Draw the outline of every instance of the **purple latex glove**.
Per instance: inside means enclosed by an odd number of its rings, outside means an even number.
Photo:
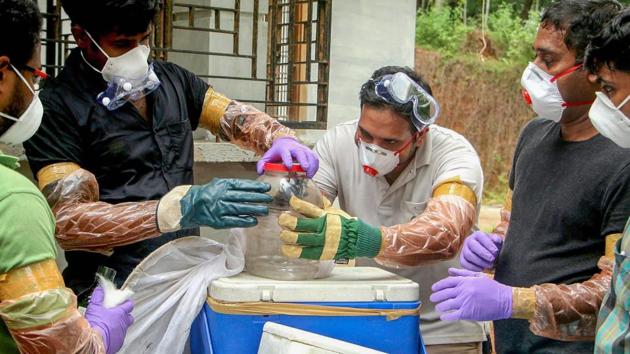
[[[92,294],[84,316],[92,328],[96,329],[101,333],[105,346],[107,354],[114,354],[122,347],[128,327],[134,322],[131,312],[133,308],[133,302],[128,300],[118,306],[109,309],[105,308],[102,304],[104,297],[103,289],[99,285]]]
[[[494,234],[488,234],[480,231],[476,231],[465,239],[463,248],[460,254],[460,263],[463,268],[474,271],[481,271],[494,268],[494,263],[500,252],[503,242],[503,238]]]
[[[437,304],[435,309],[441,313],[440,319],[445,321],[460,320],[487,321],[511,318],[512,312],[512,288],[499,283],[483,274],[462,269],[450,268],[448,278],[439,281],[432,286],[433,293],[430,297],[431,301]]]
[[[319,165],[319,160],[315,153],[310,149],[291,137],[281,137],[276,139],[275,139],[271,147],[257,163],[257,171],[259,175],[264,174],[264,164],[269,162],[273,163],[281,161],[289,169],[292,167],[294,158],[306,172],[307,178],[312,178],[317,172]]]

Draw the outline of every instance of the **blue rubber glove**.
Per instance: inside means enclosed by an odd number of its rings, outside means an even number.
[[[214,179],[209,183],[202,186],[192,186],[180,201],[182,217],[180,221],[181,226],[185,228],[204,226],[209,226],[216,229],[240,227],[251,227],[257,224],[256,216],[268,215],[269,210],[267,206],[258,203],[270,203],[273,197],[265,193],[272,187],[267,183],[241,179]]]
[[[95,288],[92,294],[84,316],[92,328],[98,331],[102,336],[107,354],[114,354],[122,347],[128,327],[132,325],[134,321],[131,312],[133,309],[133,302],[128,300],[118,306],[108,309],[102,305],[104,297],[103,289],[100,286]]]
[[[483,274],[462,269],[450,268],[448,278],[439,281],[432,286],[433,293],[429,299],[436,304],[436,310],[441,313],[440,319],[446,321],[461,320],[484,321],[498,320],[510,318],[512,314],[512,288],[496,281]]]
[[[298,142],[295,138],[289,137],[281,137],[274,140],[272,146],[257,163],[257,171],[260,176],[264,173],[264,164],[268,162],[273,163],[282,161],[288,170],[292,168],[294,158],[306,172],[307,178],[312,178],[317,172],[319,165],[319,161],[317,156],[312,150]]]
[[[476,231],[465,239],[463,247],[460,256],[460,263],[463,268],[473,271],[481,271],[494,268],[494,263],[500,252],[503,242],[503,238],[494,234],[488,234],[481,231]]]

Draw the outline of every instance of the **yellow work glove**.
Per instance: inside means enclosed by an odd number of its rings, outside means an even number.
[[[333,208],[328,200],[324,197],[324,209],[293,196],[290,201],[291,209],[305,217],[297,217],[288,212],[281,214],[278,221],[284,229],[280,235],[283,242],[282,251],[289,258],[301,258],[317,260],[346,260],[358,257],[368,257],[373,258],[379,254],[382,242],[382,235],[379,228],[371,226],[339,209]]]

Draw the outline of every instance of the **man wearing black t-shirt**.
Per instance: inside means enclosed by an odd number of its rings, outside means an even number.
[[[521,80],[525,96],[539,117],[526,125],[522,131],[515,151],[509,185],[513,193],[502,213],[502,223],[493,235],[477,232],[467,238],[460,257],[464,270],[450,269],[450,277],[434,284],[431,300],[439,303],[436,307],[444,320],[494,320],[497,353],[592,353],[597,311],[609,287],[612,268],[612,244],[619,238],[630,210],[630,154],[597,133],[587,116],[598,87],[588,80],[588,73],[581,67],[588,40],[622,7],[614,0],[562,0],[552,3],[544,13],[534,44],[536,58],[526,69]],[[492,268],[496,270],[494,280],[479,271]]]

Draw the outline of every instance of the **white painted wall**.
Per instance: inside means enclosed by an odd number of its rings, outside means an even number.
[[[328,120],[328,130],[340,123],[358,118],[360,111],[358,95],[361,86],[377,68],[388,65],[403,65],[413,67],[414,63],[415,37],[415,12],[416,0],[333,0],[332,7],[330,70],[330,80]],[[305,141],[314,142],[322,135],[323,131],[300,131],[301,136]]]

